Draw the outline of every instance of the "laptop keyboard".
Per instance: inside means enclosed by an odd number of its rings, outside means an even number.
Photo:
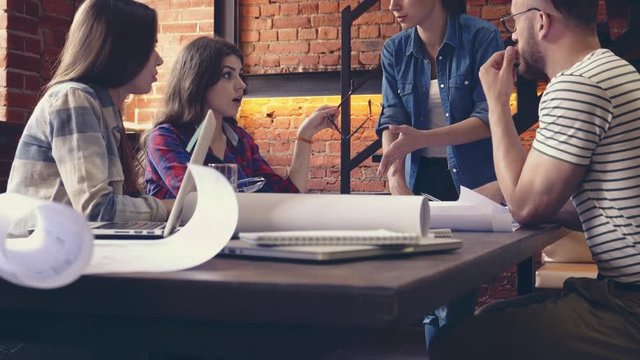
[[[104,224],[94,227],[94,229],[122,229],[143,230],[152,230],[157,229],[162,227],[167,223],[161,222],[143,222],[138,221],[136,222],[112,222]]]

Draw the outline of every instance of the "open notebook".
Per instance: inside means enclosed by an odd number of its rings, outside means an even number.
[[[419,244],[422,240],[421,234],[391,231],[383,229],[375,230],[343,230],[309,231],[287,231],[253,232],[242,232],[238,234],[240,239],[247,242],[255,245],[268,246],[277,246],[290,245],[303,246],[326,245],[414,245]],[[451,230],[447,229],[437,229],[429,231],[428,237],[433,238],[451,237]]]
[[[341,260],[402,255],[453,250],[463,247],[462,240],[454,238],[423,238],[418,243],[410,245],[389,245],[385,246],[365,245],[305,246],[259,246],[240,240],[231,240],[220,253],[226,255],[244,257],[255,257],[323,262]]]
[[[143,221],[129,222],[124,223],[120,222],[92,222],[92,233],[96,239],[155,239],[169,236],[177,227],[181,220],[181,216],[185,199],[194,187],[193,179],[189,172],[187,171],[177,195],[172,211],[167,222],[147,222]],[[215,128],[215,118],[212,111],[209,110],[201,126],[202,130],[199,134],[197,142],[192,154],[189,164],[203,165]]]

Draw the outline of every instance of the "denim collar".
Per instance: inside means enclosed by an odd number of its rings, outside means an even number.
[[[449,14],[447,18],[447,26],[443,43],[441,48],[447,44],[454,48],[457,47],[459,40],[459,16],[457,15]],[[411,46],[407,47],[406,55],[410,55],[412,53],[416,56],[422,58],[426,58],[424,46],[416,27],[411,28],[410,42]]]

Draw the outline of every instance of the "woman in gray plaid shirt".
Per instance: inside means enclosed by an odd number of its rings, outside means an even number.
[[[92,221],[166,220],[173,202],[140,195],[136,173],[136,157],[129,143],[125,141],[123,123],[119,110],[128,94],[148,94],[157,75],[157,68],[163,61],[155,49],[157,38],[157,13],[148,6],[132,0],[87,0],[80,6],[71,26],[57,69],[30,118],[18,145],[8,184],[8,192],[18,193],[46,200],[51,200],[68,204],[84,214]]]

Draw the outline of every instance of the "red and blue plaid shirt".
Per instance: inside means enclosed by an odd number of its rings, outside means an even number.
[[[186,151],[187,144],[196,130],[196,126],[177,127],[167,124],[163,124],[151,130],[147,139],[146,149],[147,159],[145,173],[146,193],[160,199],[168,199],[175,198],[184,177],[191,154]],[[266,182],[259,192],[298,193],[298,189],[290,179],[279,176],[259,153],[259,149],[253,138],[232,119],[226,119],[224,129],[227,136],[227,144],[223,160],[218,159],[210,149],[205,159],[205,165],[216,163],[234,163],[238,165],[238,180],[249,177],[264,177]]]

